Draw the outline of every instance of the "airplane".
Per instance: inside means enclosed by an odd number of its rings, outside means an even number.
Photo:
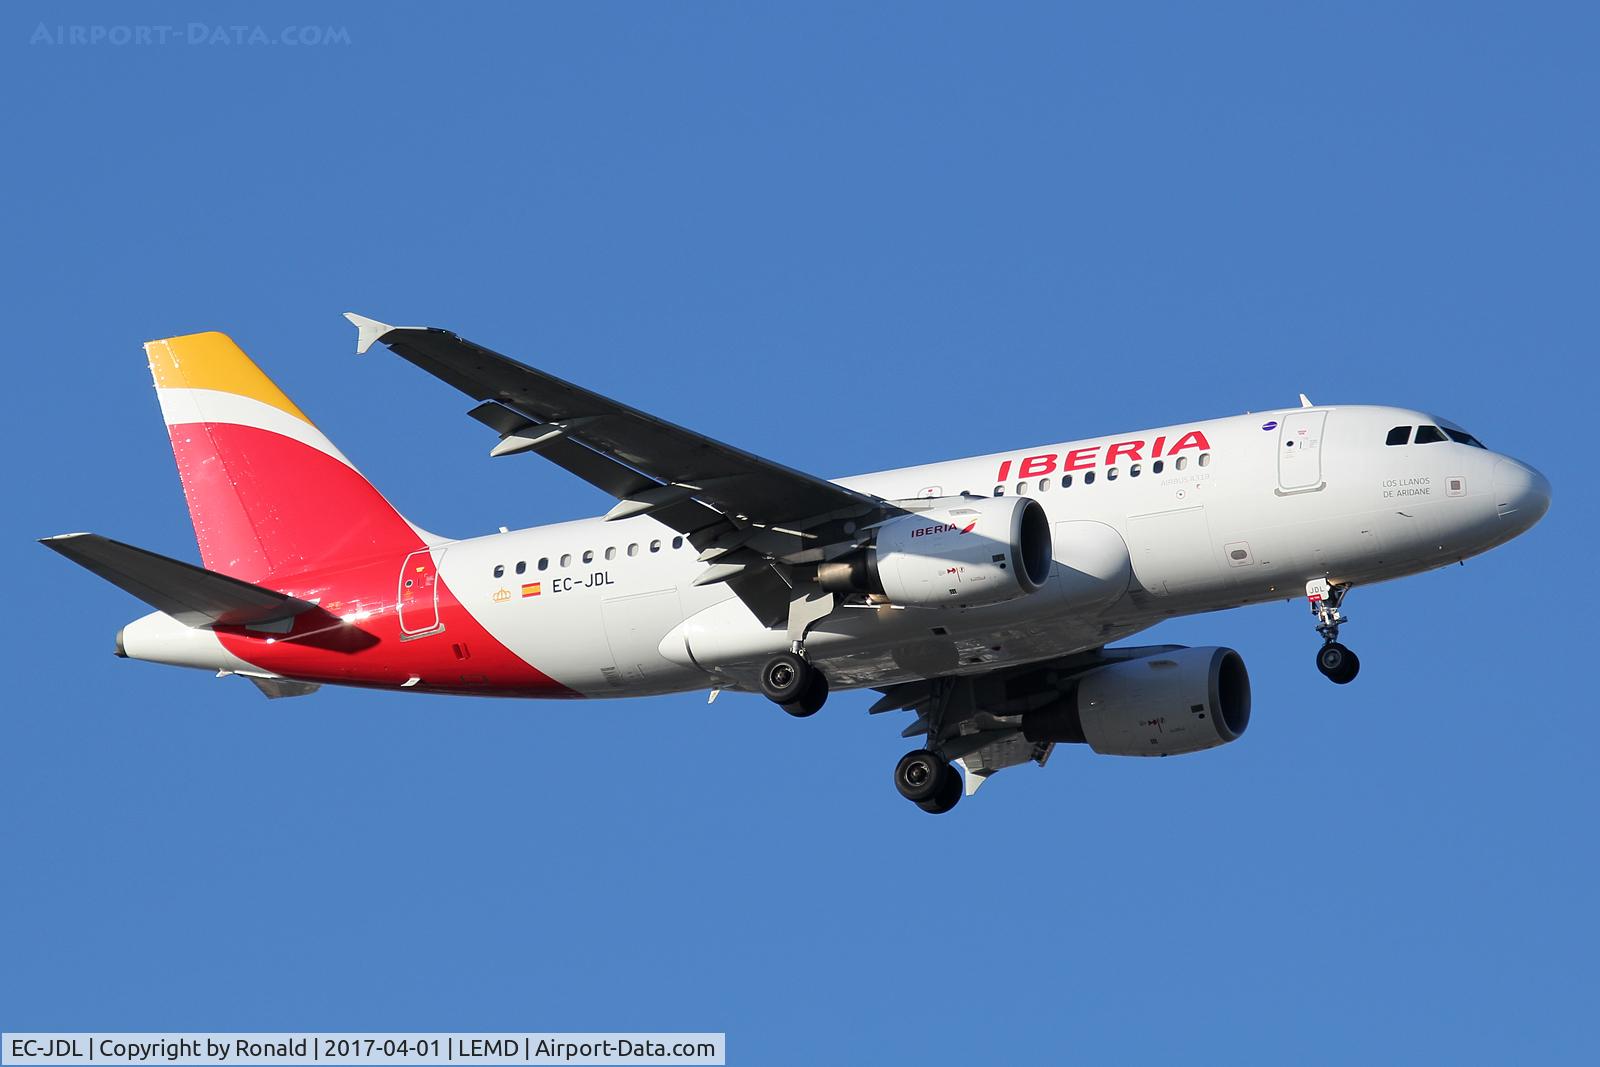
[[[116,633],[116,656],[245,676],[270,699],[305,695],[326,684],[447,694],[556,699],[641,696],[707,689],[760,693],[796,718],[818,712],[832,690],[877,689],[871,713],[912,712],[904,737],[922,739],[895,767],[895,789],[924,812],[945,813],[1001,769],[1046,762],[1057,744],[1085,744],[1097,754],[1167,757],[1237,741],[1249,725],[1252,691],[1243,658],[1232,648],[1113,645],[1168,618],[1304,595],[1317,633],[1316,669],[1338,685],[1354,680],[1361,661],[1339,640],[1350,589],[1443,567],[1512,540],[1547,513],[1552,487],[1532,466],[1490,450],[1455,422],[1396,406],[1299,406],[828,480],[723,444],[432,327],[395,327],[350,312],[360,354],[379,344],[478,402],[468,413],[496,435],[491,456],[537,454],[617,499],[605,516],[454,540],[405,519],[229,337],[214,331],[149,342],[145,349],[203,561],[202,567],[86,532],[41,542],[155,608]]]

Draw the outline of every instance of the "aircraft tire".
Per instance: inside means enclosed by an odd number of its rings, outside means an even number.
[[[804,690],[798,699],[781,705],[786,712],[797,718],[807,717],[816,713],[825,703],[829,694],[829,684],[825,675],[819,670],[808,666],[810,678]]]
[[[930,750],[919,749],[908,753],[901,758],[895,769],[894,780],[897,791],[908,800],[920,804],[937,796],[948,777],[957,772]]]
[[[806,693],[812,677],[816,672],[805,660],[793,653],[782,653],[769,660],[763,667],[760,683],[763,694],[769,699],[781,705],[800,702]]]
[[[964,785],[961,773],[952,765],[946,765],[946,776],[937,793],[931,798],[918,803],[918,807],[931,814],[944,814],[954,808],[964,796]]]
[[[1316,663],[1318,669],[1323,675],[1336,684],[1347,684],[1356,677],[1360,667],[1360,662],[1356,654],[1340,643],[1332,642],[1326,644],[1318,651]]]

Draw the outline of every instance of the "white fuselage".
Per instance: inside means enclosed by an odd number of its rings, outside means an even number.
[[[837,688],[879,686],[941,674],[985,671],[1090,650],[1176,616],[1303,595],[1307,581],[1323,578],[1360,585],[1424,571],[1482,552],[1521,533],[1544,513],[1549,487],[1535,471],[1496,453],[1456,441],[1386,445],[1392,427],[1450,424],[1404,408],[1349,406],[1279,410],[838,479],[841,484],[891,500],[1028,494],[1044,505],[1055,533],[1056,567],[1045,588],[1007,603],[977,608],[841,607],[807,635],[807,653]],[[646,517],[611,522],[589,519],[441,544],[433,549],[443,580],[496,638],[561,684],[588,696],[625,696],[711,687],[752,687],[762,661],[791,644],[784,627],[764,627],[726,585],[693,585],[707,567],[675,532]],[[1126,582],[1108,596],[1078,597],[1086,569],[1096,581]],[[1125,544],[1122,578],[1105,548]]]

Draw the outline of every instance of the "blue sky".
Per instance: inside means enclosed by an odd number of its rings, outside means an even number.
[[[9,351],[5,543],[15,556],[0,730],[0,1027],[10,1030],[727,1030],[731,1062],[1569,1061],[1592,1057],[1596,962],[1591,581],[1595,325],[1600,22],[1589,5],[1060,5],[433,5],[134,8],[21,2],[2,12]],[[1121,761],[1063,748],[1046,768],[1008,772],[947,818],[925,818],[892,792],[901,724],[849,693],[800,722],[749,696],[544,705],[336,691],[269,704],[244,682],[113,659],[111,634],[144,608],[30,542],[84,528],[191,559],[197,555],[139,343],[203,328],[230,331],[408,516],[454,536],[598,513],[598,492],[533,459],[495,461],[463,398],[387,354],[357,359],[343,310],[446,327],[745,448],[828,476],[1294,403],[1389,402],[1437,411],[1550,475],[1556,503],[1535,531],[1465,566],[1353,593],[1346,605],[1363,675],[1343,689],[1314,673],[1311,619],[1298,601],[1173,622],[1150,638],[1239,648],[1256,685],[1253,727],[1239,744],[1181,760]],[[188,44],[189,23],[342,29],[332,45]],[[73,45],[56,26],[175,25],[172,44]]]

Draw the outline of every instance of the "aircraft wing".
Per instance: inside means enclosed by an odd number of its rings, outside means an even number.
[[[370,336],[407,360],[480,401],[489,401],[526,417],[522,441],[538,439],[526,430],[546,430],[580,443],[650,477],[657,485],[693,488],[693,496],[726,514],[771,527],[806,526],[840,515],[865,516],[884,509],[885,502],[712,439],[573,384],[437,328],[386,327]],[[508,452],[520,443],[508,440]]]
[[[501,435],[492,456],[534,451],[618,498],[608,520],[647,514],[685,534],[711,566],[698,582],[727,581],[765,622],[774,621],[789,604],[789,586],[777,564],[819,561],[826,546],[850,539],[855,532],[901,511],[895,505],[744,451],[593,392],[437,328],[395,327],[347,312],[359,331],[358,352],[377,342],[482,403],[470,413]]]

